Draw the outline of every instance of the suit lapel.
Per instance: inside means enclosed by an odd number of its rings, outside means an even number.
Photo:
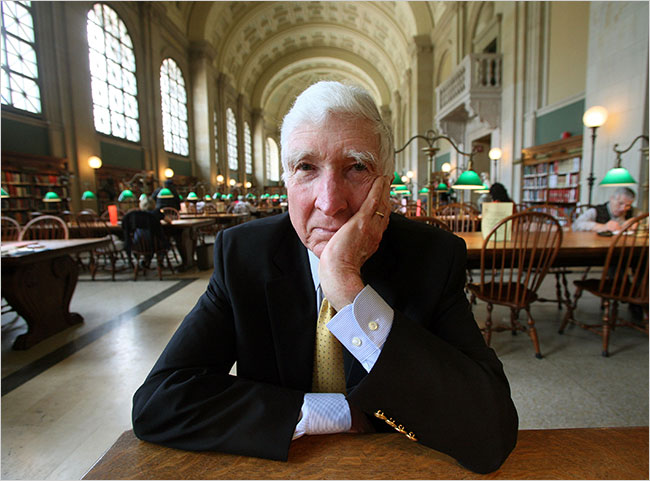
[[[316,314],[316,299],[306,250],[290,224],[287,216],[287,225],[286,232],[278,247],[274,260],[273,274],[265,286],[269,316],[279,375],[283,386],[310,392],[313,363],[313,352],[315,340]]]

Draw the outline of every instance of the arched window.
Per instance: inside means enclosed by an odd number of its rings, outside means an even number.
[[[238,171],[238,156],[237,133],[237,128],[235,116],[231,109],[229,107],[226,112],[227,147],[228,161],[229,170]]]
[[[95,130],[99,132],[135,142],[140,142],[139,112],[137,99],[136,66],[132,42],[125,25],[114,10],[107,5],[98,3],[87,13],[87,33]]]
[[[1,69],[2,73],[1,82],[1,103],[7,105],[36,114],[42,113],[37,59],[35,49],[35,33],[30,1],[18,1],[14,2],[2,1],[0,5],[1,17],[1,38],[2,42],[1,51],[2,56]]]
[[[219,163],[219,159],[218,136],[218,126],[217,119],[218,119],[216,110],[215,112],[214,110],[213,117],[213,124],[214,140],[215,160],[215,164],[217,165],[217,169],[218,171]]]
[[[273,138],[268,137],[266,143],[266,161],[267,179],[271,181],[276,181],[276,182],[280,180],[280,165],[279,152],[277,144]]]
[[[164,149],[169,152],[185,156],[189,155],[188,128],[187,96],[184,78],[182,72],[175,61],[170,58],[163,60],[160,72],[160,81],[163,128]]]
[[[253,174],[252,149],[252,141],[250,127],[246,121],[244,124],[244,148],[245,166],[245,170],[246,174]]]

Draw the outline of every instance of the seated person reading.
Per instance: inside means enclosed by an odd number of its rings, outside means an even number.
[[[289,212],[249,222],[219,232],[215,242],[215,267],[206,290],[180,326],[134,397],[132,418],[135,435],[144,440],[186,450],[211,450],[286,461],[292,441],[305,435],[383,431],[395,433],[394,425],[408,439],[452,456],[465,467],[481,474],[499,468],[516,444],[518,419],[502,364],[481,336],[464,293],[466,249],[463,239],[432,226],[390,213],[389,192],[393,169],[394,150],[389,126],[383,121],[371,96],[363,89],[334,82],[317,82],[302,93],[284,119],[281,132],[282,158]],[[228,374],[236,361],[237,374]]]
[[[585,231],[602,232],[607,231],[614,232],[619,231],[626,220],[630,219],[633,215],[632,205],[635,199],[635,192],[626,187],[618,187],[613,192],[608,202],[588,209],[580,215],[572,225],[573,231]]]

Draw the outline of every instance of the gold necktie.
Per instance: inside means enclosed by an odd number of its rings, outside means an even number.
[[[312,388],[312,392],[335,393],[346,393],[345,382],[345,375],[343,367],[343,348],[341,344],[326,326],[336,313],[327,300],[323,299],[319,314],[316,335]]]

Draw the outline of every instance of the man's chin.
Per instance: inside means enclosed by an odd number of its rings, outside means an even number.
[[[314,242],[310,242],[308,247],[310,251],[314,253],[319,259],[329,240],[329,239],[325,240],[319,240]]]

